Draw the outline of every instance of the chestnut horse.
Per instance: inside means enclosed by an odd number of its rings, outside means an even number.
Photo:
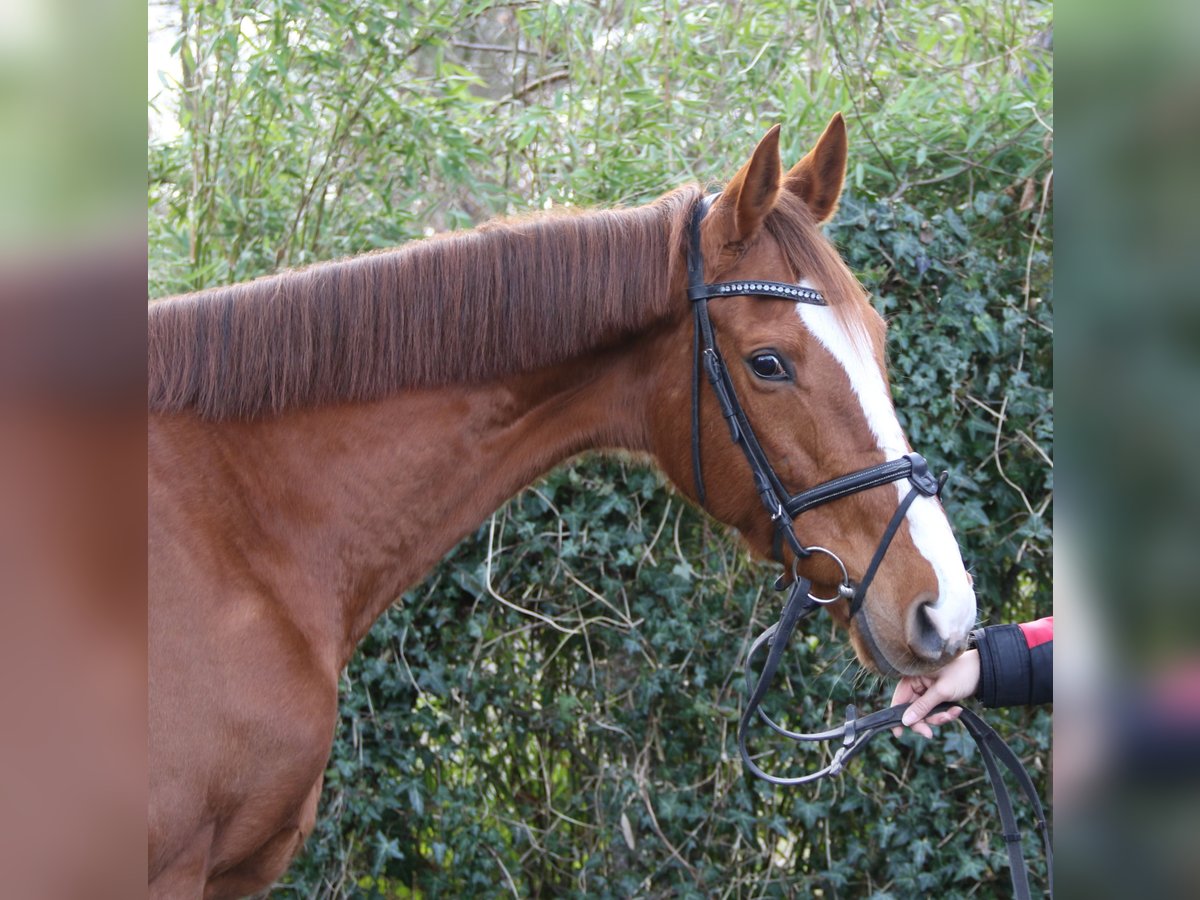
[[[262,890],[283,872],[313,826],[335,725],[339,673],[381,613],[505,500],[562,461],[588,450],[620,448],[653,461],[682,493],[696,501],[691,451],[692,317],[685,291],[688,226],[702,191],[690,185],[637,209],[547,214],[494,222],[475,230],[152,304],[149,311],[149,572],[150,730],[149,879],[152,897],[229,898]],[[845,125],[836,115],[811,152],[787,172],[780,164],[778,125],[766,135],[705,216],[700,238],[708,279],[767,279],[819,288],[825,307],[743,297],[712,303],[712,323],[742,404],[782,482],[797,489],[909,452],[890,400],[884,364],[884,323],[819,228],[837,208],[846,164]],[[935,497],[921,497],[910,507],[876,576],[870,600],[847,626],[861,663],[888,675],[928,671],[960,652],[975,617],[975,597],[944,513]],[[704,391],[699,432],[708,513],[736,529],[756,555],[771,556],[773,526],[710,391]],[[838,553],[853,577],[861,576],[900,500],[897,485],[884,485],[806,512],[802,529]],[[827,594],[842,579],[827,558],[814,554],[799,569]],[[838,600],[832,610],[846,624],[846,603]]]

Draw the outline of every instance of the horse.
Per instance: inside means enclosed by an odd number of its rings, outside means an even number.
[[[938,497],[920,495],[905,511],[897,485],[880,484],[807,510],[793,524],[835,553],[801,553],[795,540],[777,541],[779,516],[765,513],[747,458],[730,439],[719,395],[695,390],[692,304],[688,297],[689,240],[702,252],[704,279],[759,280],[821,293],[821,305],[743,297],[711,301],[711,326],[742,408],[781,482],[812,486],[910,451],[891,402],[884,357],[885,324],[821,229],[839,203],[847,160],[846,126],[839,113],[801,161],[784,171],[776,124],[715,199],[686,184],[639,208],[542,213],[497,220],[467,231],[152,303],[148,308],[149,736],[148,877],[151,897],[226,898],[262,891],[282,874],[313,828],[337,718],[338,675],[381,613],[508,498],[560,463],[587,451],[619,450],[657,466],[678,492],[738,533],[753,555],[782,561],[824,595],[865,668],[890,676],[931,671],[962,651],[975,618],[975,593]],[[897,519],[868,602],[855,609],[835,592],[847,579],[864,577],[888,518]]]

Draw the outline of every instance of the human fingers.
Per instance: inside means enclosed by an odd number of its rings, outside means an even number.
[[[891,706],[897,706],[912,702],[925,691],[926,685],[923,679],[918,676],[904,676],[897,684],[892,697]],[[897,726],[892,729],[894,737],[899,738],[903,731],[903,727]]]
[[[923,721],[937,705],[950,698],[944,684],[939,681],[929,685],[927,689],[912,700],[909,707],[902,716],[902,724],[911,728],[917,723]]]
[[[958,718],[962,712],[962,707],[957,706],[948,710],[932,714],[926,717],[924,721],[931,725],[942,725],[947,724]]]
[[[898,681],[892,697],[891,705],[894,706],[909,702],[924,692],[925,686],[919,676],[905,676]]]

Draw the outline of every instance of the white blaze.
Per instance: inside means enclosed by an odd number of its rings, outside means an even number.
[[[909,453],[910,449],[896,416],[888,389],[865,332],[850,333],[831,307],[797,303],[797,313],[812,335],[842,366],[860,403],[869,427],[886,459],[895,459]],[[906,515],[914,544],[934,570],[938,584],[938,601],[925,610],[941,637],[949,641],[963,640],[974,624],[976,613],[975,597],[948,521],[939,505],[919,496],[909,508]],[[911,488],[907,480],[895,482],[899,503]],[[813,287],[804,280],[800,286]]]

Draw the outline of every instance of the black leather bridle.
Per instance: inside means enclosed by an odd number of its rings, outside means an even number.
[[[789,593],[778,622],[761,633],[750,646],[746,661],[748,701],[738,723],[738,746],[744,765],[754,775],[776,785],[799,785],[834,775],[875,736],[900,725],[908,703],[857,717],[855,707],[849,705],[844,725],[819,733],[793,732],[776,723],[761,706],[797,624],[820,607],[846,598],[852,619],[859,614],[879,566],[911,504],[919,497],[940,497],[947,475],[933,476],[924,457],[916,453],[849,473],[794,494],[789,492],[773,468],[746,415],[716,341],[708,309],[709,300],[732,297],[764,297],[798,303],[826,305],[820,291],[794,284],[754,279],[706,283],[699,226],[717,195],[708,195],[697,203],[690,222],[687,295],[694,309],[694,364],[692,394],[692,463],[697,496],[702,507],[707,503],[700,442],[701,371],[707,376],[733,440],[747,459],[757,492],[775,527],[773,555],[782,563],[784,543],[793,553]],[[912,485],[889,522],[861,580],[855,585],[841,559],[830,549],[804,543],[796,534],[795,521],[803,512],[858,492],[905,479]],[[1019,900],[1030,899],[1028,875],[1021,849],[1021,836],[999,763],[1009,770],[1032,805],[1045,848],[1052,897],[1052,852],[1046,820],[1035,786],[1017,756],[985,721],[965,707],[959,718],[978,745],[997,800],[1007,848],[1014,895]],[[777,734],[797,742],[842,742],[826,767],[804,775],[785,778],[762,770],[747,749],[747,733],[756,716]],[[810,580],[798,574],[797,563],[815,553],[827,555],[839,567],[843,579],[833,597],[814,596]],[[751,670],[751,662],[765,645],[770,650],[757,680]],[[787,571],[776,584],[777,589],[789,586]],[[937,710],[952,708],[943,703]]]
[[[808,593],[813,606],[848,599],[852,618],[865,602],[867,590],[910,505],[919,496],[938,497],[946,477],[933,476],[924,457],[916,453],[846,474],[794,494],[789,492],[773,468],[742,407],[722,354],[717,346],[708,308],[709,300],[739,296],[755,296],[825,306],[825,300],[819,291],[793,284],[760,280],[706,283],[699,227],[716,195],[708,195],[697,204],[691,220],[688,265],[688,296],[694,311],[694,366],[692,392],[692,463],[697,496],[701,506],[706,505],[700,437],[700,370],[704,370],[734,441],[747,459],[758,494],[774,525],[774,556],[783,563],[782,547],[785,542],[797,561],[819,552],[829,557],[841,570],[842,580],[835,595],[823,599]],[[913,485],[893,516],[860,583],[854,585],[843,562],[831,549],[805,544],[796,535],[794,521],[801,514],[816,507],[879,486],[906,479]]]

